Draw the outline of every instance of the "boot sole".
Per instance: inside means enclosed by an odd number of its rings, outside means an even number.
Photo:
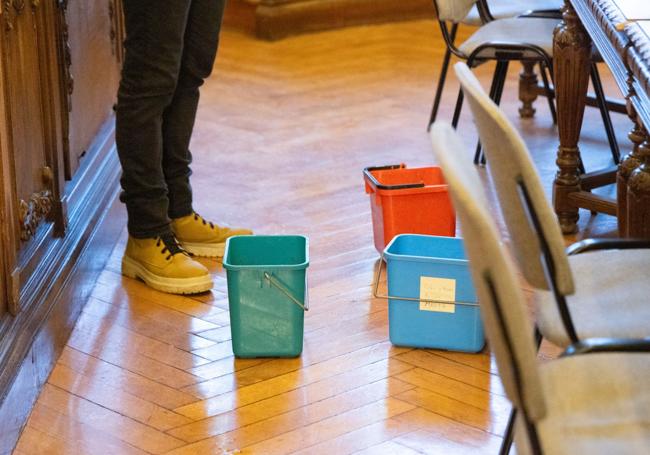
[[[151,288],[164,292],[174,294],[193,294],[205,292],[211,290],[213,286],[212,278],[208,275],[200,277],[184,278],[170,278],[157,275],[149,271],[139,263],[125,256],[122,260],[122,274],[127,277],[134,279],[140,279]]]
[[[180,245],[187,251],[195,256],[201,257],[214,258],[223,258],[225,249],[225,243],[202,243],[182,242],[181,240]]]

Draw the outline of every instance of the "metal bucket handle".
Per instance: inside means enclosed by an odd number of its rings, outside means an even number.
[[[308,311],[309,307],[308,302],[304,304],[298,299],[283,285],[269,272],[264,272],[264,277],[270,284],[274,286],[289,298],[292,302],[298,306],[304,311]]]
[[[424,303],[434,303],[449,304],[465,306],[471,306],[475,307],[480,305],[475,302],[466,302],[452,301],[434,300],[422,299],[387,295],[378,295],[378,289],[381,275],[381,271],[383,267],[384,259],[384,252],[381,255],[379,266],[376,274],[375,281],[373,288],[373,297],[386,300],[391,299],[404,301],[408,301]]]

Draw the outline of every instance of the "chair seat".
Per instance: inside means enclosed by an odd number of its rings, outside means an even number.
[[[650,250],[610,250],[589,252],[568,257],[574,278],[576,292],[567,298],[567,304],[579,338],[611,337],[616,338],[641,338],[650,336],[650,282],[646,275],[650,265]],[[554,297],[550,291],[536,291],[534,296],[539,328],[544,336],[550,341],[560,346],[567,346],[570,341],[563,327]]]
[[[514,45],[531,44],[539,47],[544,50],[550,58],[553,54],[553,32],[559,21],[555,19],[529,18],[510,18],[492,21],[482,26],[464,42],[459,46],[459,50],[468,56],[481,45],[488,43],[504,45]],[[495,56],[495,49],[488,48],[480,52],[478,57],[492,60]],[[539,58],[537,53],[529,51],[524,51],[523,58]]]
[[[650,375],[650,356],[642,353],[593,353],[562,358],[543,364],[540,371],[548,413],[536,426],[544,453],[555,454],[646,454],[650,448],[650,385],[647,380]],[[518,444],[518,453],[527,453],[521,450]]]
[[[495,19],[501,19],[514,17],[526,13],[534,11],[540,11],[559,10],[563,5],[563,1],[543,0],[521,0],[517,1],[499,0],[490,0],[488,3],[490,12]],[[476,6],[474,6],[466,18],[461,22],[466,25],[478,26],[482,23]]]

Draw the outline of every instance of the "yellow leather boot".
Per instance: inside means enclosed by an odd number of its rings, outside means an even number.
[[[231,228],[217,225],[204,219],[196,213],[190,215],[172,220],[171,227],[182,247],[189,252],[197,256],[217,258],[221,258],[224,255],[225,243],[228,238],[237,235],[251,235],[252,231],[248,229],[238,228]]]
[[[204,292],[210,290],[213,285],[212,279],[208,271],[203,265],[192,259],[188,253],[182,249],[173,235],[169,234],[161,237],[148,239],[138,239],[129,236],[126,249],[122,261],[122,274],[131,278],[139,278],[154,289],[173,294],[190,294]]]

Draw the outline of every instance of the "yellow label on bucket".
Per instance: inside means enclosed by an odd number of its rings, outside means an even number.
[[[434,300],[451,302],[455,301],[456,284],[456,280],[452,279],[432,277],[420,276],[420,300]],[[420,301],[420,310],[425,311],[451,313],[455,313],[455,304],[451,303],[426,302]]]

